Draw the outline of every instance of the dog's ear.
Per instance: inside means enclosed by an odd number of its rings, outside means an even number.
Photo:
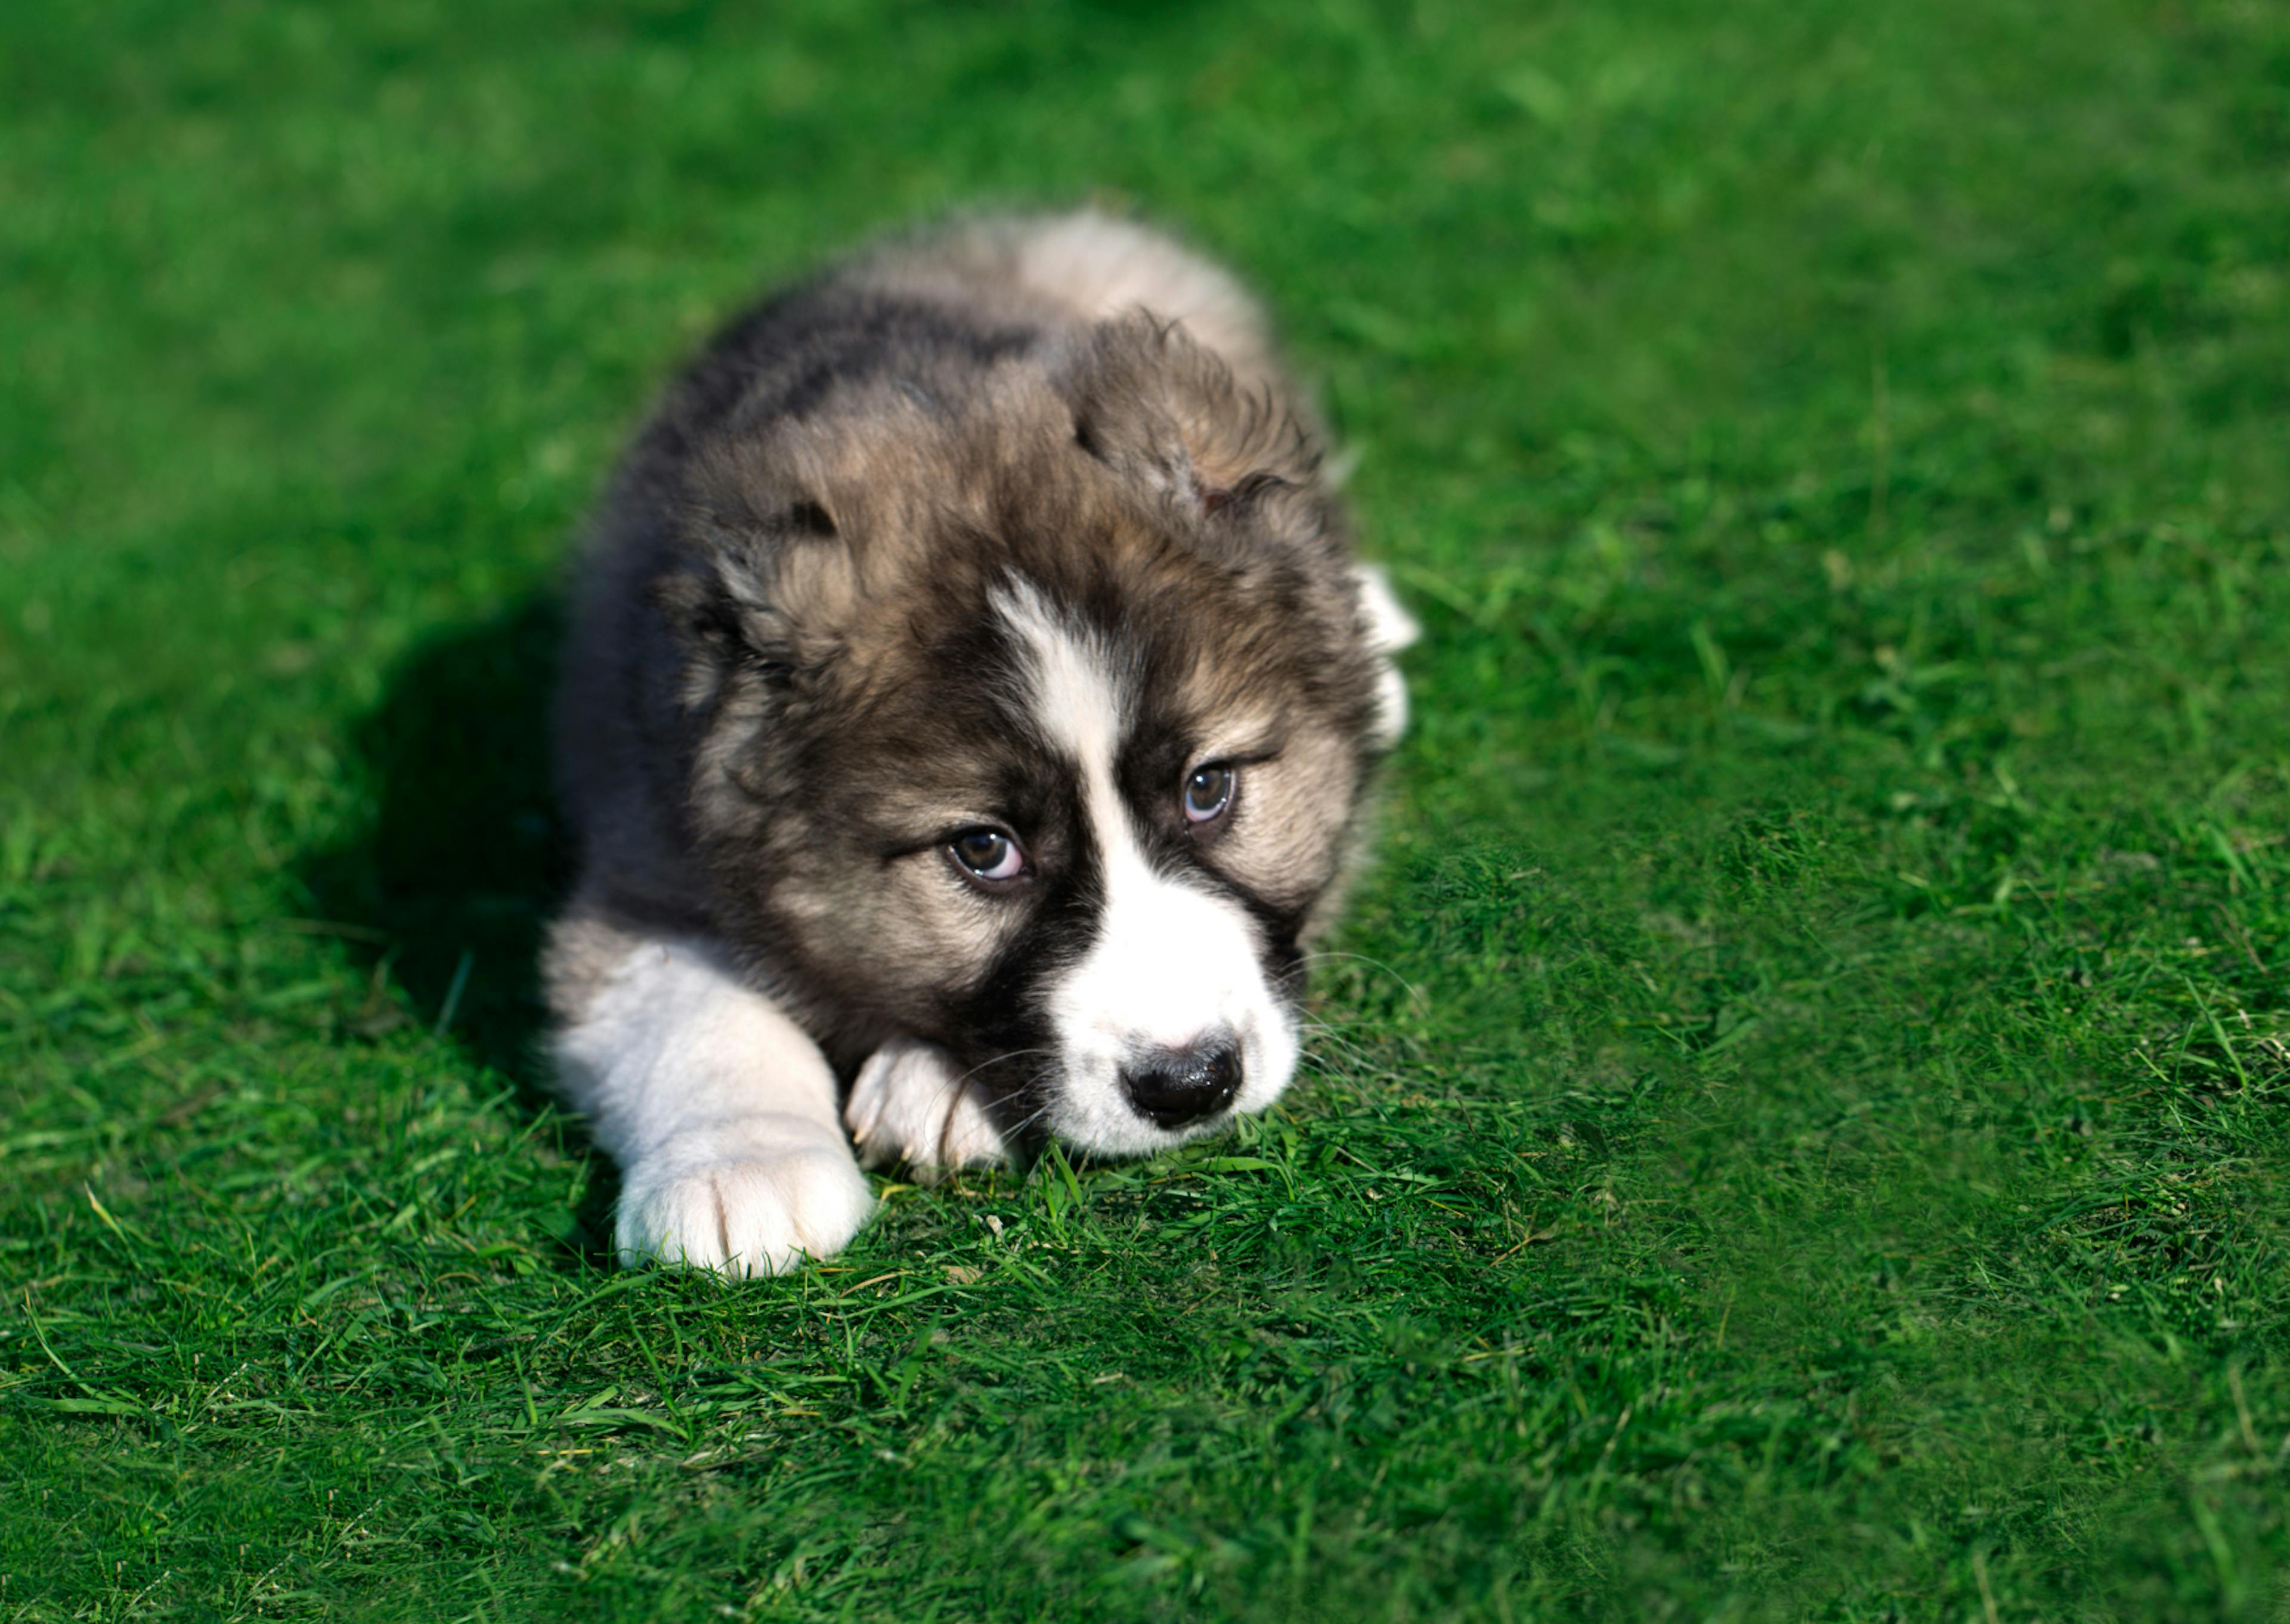
[[[1100,323],[1077,336],[1054,372],[1073,416],[1076,443],[1091,455],[1199,518],[1249,515],[1298,542],[1323,540],[1330,529],[1333,513],[1321,476],[1322,452],[1317,436],[1294,404],[1268,378],[1238,376],[1221,356],[1194,340],[1184,327],[1139,311]]]
[[[678,538],[667,565],[652,582],[652,596],[685,657],[685,702],[688,709],[705,709],[731,685],[765,696],[801,691],[831,659],[841,616],[855,589],[851,558],[833,516],[819,500],[799,486],[755,478],[751,471],[704,466],[695,469],[680,511]]]

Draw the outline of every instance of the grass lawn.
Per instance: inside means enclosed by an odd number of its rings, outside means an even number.
[[[2262,0],[1190,3],[328,5],[20,0],[0,16],[0,1619],[1030,1619],[2283,1620],[2290,1602],[2290,11]],[[745,1286],[608,1267],[612,1174],[542,1092],[529,957],[563,870],[537,740],[565,540],[653,388],[741,297],[877,228],[965,203],[1094,198],[1178,223],[1264,289],[1350,448],[1362,529],[1427,625],[1380,860],[1320,974],[1317,1052],[1287,1103],[1227,1140],[1156,1161],[899,1188],[849,1255]]]

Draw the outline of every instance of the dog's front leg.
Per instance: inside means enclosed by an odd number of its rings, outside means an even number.
[[[589,987],[554,1044],[566,1097],[589,1116],[597,1142],[614,1157],[623,1172],[615,1242],[624,1266],[653,1260],[748,1276],[778,1273],[841,1250],[869,1217],[873,1200],[839,1122],[835,1076],[820,1048],[770,1000],[744,984],[709,944],[690,939],[642,940]]]

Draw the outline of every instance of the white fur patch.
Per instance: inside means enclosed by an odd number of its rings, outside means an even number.
[[[1370,648],[1377,653],[1395,653],[1413,645],[1420,637],[1420,627],[1397,599],[1389,584],[1386,572],[1377,565],[1363,564],[1353,566],[1353,575],[1367,624]]]
[[[817,1046],[768,999],[741,983],[704,943],[678,940],[650,942],[632,951],[555,1045],[565,1095],[590,1117],[595,1139],[621,1166],[624,1180],[616,1218],[616,1245],[623,1265],[654,1260],[747,1276],[779,1273],[841,1250],[870,1215],[873,1197],[842,1133],[832,1073]]]
[[[1405,682],[1390,656],[1412,645],[1420,637],[1420,627],[1399,603],[1383,571],[1373,564],[1356,564],[1353,572],[1371,651],[1379,657],[1374,743],[1387,749],[1404,733],[1408,714],[1408,696]]]
[[[1002,1164],[1007,1154],[1002,1136],[974,1094],[960,1087],[964,1078],[943,1049],[916,1040],[897,1038],[876,1052],[861,1068],[845,1108],[845,1119],[866,1167],[885,1167],[903,1163],[921,1182],[933,1183],[946,1169]]]
[[[1053,1132],[1068,1142],[1099,1151],[1135,1154],[1166,1147],[1219,1125],[1216,1117],[1174,1131],[1159,1127],[1133,1108],[1121,1081],[1121,1068],[1150,1051],[1180,1049],[1225,1034],[1239,1044],[1243,1082],[1230,1110],[1261,1110],[1284,1092],[1299,1056],[1293,1021],[1271,993],[1258,960],[1256,927],[1237,903],[1155,870],[1137,839],[1115,779],[1125,697],[1102,642],[1065,621],[1028,585],[997,594],[997,610],[1031,656],[1035,715],[1045,732],[1078,762],[1086,812],[1104,875],[1106,893],[1097,940],[1051,994],[1051,1012],[1061,1075],[1045,1117]]]

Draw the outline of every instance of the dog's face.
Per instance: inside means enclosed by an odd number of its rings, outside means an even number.
[[[873,401],[833,430],[717,460],[696,503],[696,568],[664,595],[685,626],[696,742],[693,820],[740,940],[848,1067],[893,1036],[939,1044],[1012,1130],[1116,1155],[1166,1146],[1271,1102],[1298,1060],[1303,946],[1329,913],[1354,844],[1367,776],[1397,731],[1403,701],[1389,658],[1407,629],[1388,594],[1349,562],[1301,435],[1252,419],[1217,439],[1214,364],[1163,332],[1115,328],[1054,388],[1020,388],[961,411],[929,410],[904,393]]]

